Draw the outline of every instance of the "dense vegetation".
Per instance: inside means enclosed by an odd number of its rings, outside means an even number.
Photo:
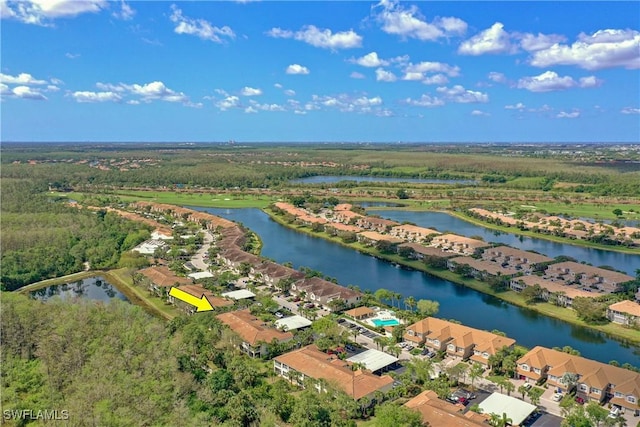
[[[2,269],[0,281],[3,288],[7,290],[14,290],[26,284],[83,270],[85,261],[94,269],[108,268],[118,265],[121,253],[132,248],[149,236],[149,231],[141,224],[125,220],[115,214],[100,210],[94,211],[71,207],[61,201],[52,200],[43,193],[46,188],[27,180],[16,180],[2,179],[2,201],[1,208],[2,220],[1,235]]]

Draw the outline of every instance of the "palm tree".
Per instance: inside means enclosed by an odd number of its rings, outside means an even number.
[[[388,347],[387,351],[392,354],[396,357],[398,357],[401,352],[402,351],[400,347],[396,345],[392,345]]]
[[[416,305],[416,301],[414,297],[413,296],[409,296],[404,300],[405,308],[411,311],[413,311],[413,310]]]
[[[522,396],[522,400],[524,400],[528,390],[528,388],[524,386],[526,385],[520,385],[517,390]]]
[[[513,384],[506,376],[505,378],[504,387],[507,392],[507,395],[510,396],[510,393],[515,390],[515,384]]]
[[[505,427],[513,422],[511,418],[507,417],[506,413],[503,412],[502,416],[500,416],[494,413],[491,413],[490,416],[489,424],[494,427]]]
[[[475,362],[477,363],[473,363],[469,370],[468,374],[471,381],[471,385],[473,388],[475,380],[481,377],[484,372],[485,368],[479,363]]]

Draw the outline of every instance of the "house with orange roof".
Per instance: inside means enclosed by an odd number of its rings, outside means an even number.
[[[441,258],[451,258],[457,255],[449,252],[445,252],[441,249],[430,246],[424,246],[418,243],[404,243],[399,245],[398,244],[398,249],[404,248],[408,248],[412,250],[412,255],[410,255],[410,258],[419,259],[423,259],[426,257],[433,256]]]
[[[294,335],[290,332],[284,332],[277,329],[251,314],[250,310],[246,309],[244,310],[234,311],[220,314],[215,317],[226,325],[238,335],[242,339],[241,349],[251,357],[259,357],[268,355],[268,345],[273,342],[282,343],[291,340]]]
[[[402,224],[391,228],[389,234],[395,237],[411,242],[423,242],[431,236],[441,234],[441,233],[436,230],[431,229],[409,224]]]
[[[311,277],[302,279],[292,284],[291,289],[291,293],[298,295],[304,293],[305,300],[323,305],[326,309],[330,310],[332,309],[328,306],[329,302],[335,299],[342,299],[347,307],[357,305],[362,299],[363,295],[362,293],[317,277]]]
[[[619,292],[624,284],[635,280],[635,278],[626,274],[587,265],[571,261],[549,265],[545,271],[546,276],[567,282],[580,283],[584,289],[594,290],[605,293]]]
[[[630,411],[636,415],[640,415],[640,374],[626,369],[548,348],[536,346],[517,361],[517,374],[523,379],[535,382],[545,377],[549,385],[565,390],[572,386],[563,383],[563,378],[566,373],[577,374],[576,395],[584,399],[601,403],[608,399],[610,403]]]
[[[380,242],[383,241],[389,242],[392,245],[397,245],[405,242],[401,239],[397,238],[374,231],[364,231],[357,234],[357,240],[365,245],[375,245]]]
[[[381,218],[366,216],[356,219],[356,225],[363,229],[367,230],[371,230],[381,232],[387,232],[394,226],[398,225],[397,222]]]
[[[474,277],[482,280],[486,279],[490,276],[497,277],[497,276],[510,277],[515,276],[519,272],[513,268],[504,267],[501,265],[488,261],[467,256],[459,257],[452,258],[447,261],[447,267],[453,271],[459,265],[465,265],[469,266]]]
[[[431,242],[431,246],[442,249],[443,251],[457,253],[463,255],[473,255],[477,249],[484,248],[491,245],[483,241],[453,234],[445,234],[443,235],[438,235],[433,238]]]
[[[177,289],[181,290],[199,299],[204,296],[209,302],[214,309],[225,308],[223,307],[233,306],[234,302],[214,295],[210,290],[206,289],[199,285],[191,284],[186,285],[177,286]],[[197,308],[194,306],[177,299],[170,295],[168,297],[168,301],[180,308],[188,314],[194,314]]]
[[[438,398],[437,394],[431,390],[426,390],[416,396],[405,403],[404,406],[420,413],[425,424],[430,426],[465,427],[478,427],[482,426],[486,427],[487,416],[471,411],[463,414],[465,407],[459,403],[454,404]]]
[[[139,273],[143,275],[147,284],[149,291],[159,297],[163,298],[167,296],[170,288],[176,286],[192,284],[193,282],[190,278],[178,276],[165,266],[152,266],[139,271]]]
[[[553,258],[532,252],[513,248],[506,246],[499,246],[485,249],[482,254],[482,259],[488,261],[519,271],[527,273],[535,270],[546,263],[554,262]]]
[[[510,281],[510,288],[516,292],[520,292],[527,287],[531,286],[538,285],[542,288],[542,293],[541,298],[545,301],[550,301],[558,306],[571,307],[573,302],[576,297],[591,298],[598,296],[599,294],[587,291],[577,286],[551,280],[535,275],[527,275],[515,277]]]
[[[512,348],[516,340],[489,332],[480,330],[433,317],[427,317],[407,327],[405,334],[403,338],[419,345],[424,345],[436,351],[445,351],[449,354],[466,359],[471,359],[484,365],[488,365],[488,358],[504,347]]]
[[[386,392],[393,387],[393,378],[388,375],[379,376],[361,368],[353,370],[352,363],[340,359],[335,355],[329,355],[321,351],[314,345],[310,345],[279,356],[274,359],[274,370],[276,374],[300,386],[304,386],[306,379],[316,380],[315,387],[319,392],[327,390],[323,383],[328,383],[343,391],[355,400],[373,396],[377,392]]]
[[[359,218],[363,218],[363,216],[355,212],[348,210],[344,210],[338,211],[334,210],[334,221],[345,224],[355,224]]]
[[[607,317],[612,322],[628,326],[635,326],[640,325],[640,303],[628,300],[624,300],[610,305],[607,310]]]
[[[375,313],[375,311],[368,307],[363,306],[361,307],[357,307],[350,310],[344,312],[344,314],[356,320],[363,320],[373,316]]]

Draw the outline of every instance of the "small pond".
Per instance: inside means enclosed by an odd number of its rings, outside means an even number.
[[[54,297],[58,297],[64,300],[75,299],[79,298],[105,302],[116,299],[129,302],[125,295],[112,285],[106,281],[104,277],[100,276],[95,276],[69,283],[48,286],[29,293],[31,297],[38,300],[46,301]]]

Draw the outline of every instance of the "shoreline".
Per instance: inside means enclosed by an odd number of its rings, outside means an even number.
[[[441,270],[428,267],[418,260],[407,260],[396,254],[384,254],[371,247],[366,247],[358,243],[344,243],[339,238],[329,236],[323,232],[314,232],[307,227],[292,226],[267,208],[262,209],[272,220],[289,229],[323,239],[391,263],[395,263],[407,268],[419,271],[441,279],[449,281],[459,286],[463,286],[494,297],[518,307],[534,311],[539,314],[577,326],[586,327],[604,334],[613,339],[635,345],[640,345],[640,332],[610,323],[603,325],[590,325],[578,319],[573,312],[566,308],[554,306],[549,303],[539,303],[532,305],[525,304],[519,294],[513,291],[495,292],[484,282],[474,279],[465,279],[447,269]]]

